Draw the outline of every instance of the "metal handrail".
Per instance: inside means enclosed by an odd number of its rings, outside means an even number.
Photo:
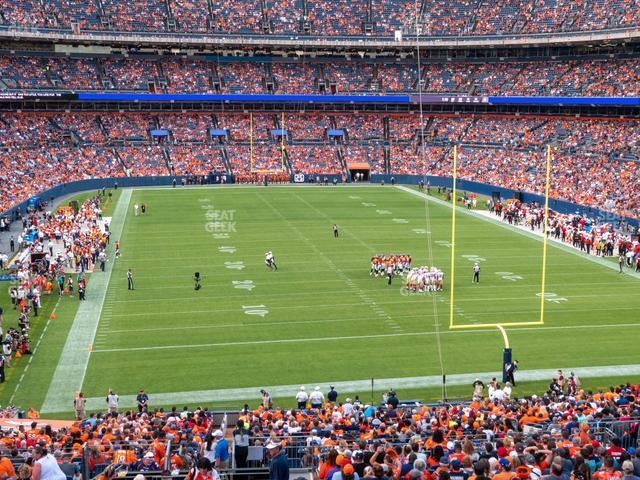
[[[262,46],[274,45],[296,47],[317,46],[377,48],[383,47],[402,48],[415,48],[416,42],[413,37],[409,40],[395,40],[394,36],[384,35],[337,36],[332,37],[296,34],[274,34],[190,33],[170,32],[164,33],[139,31],[135,32],[111,30],[84,30],[74,34],[71,28],[54,28],[29,26],[11,24],[0,26],[0,38],[12,39],[64,41],[79,42],[153,44],[210,47],[215,45]],[[630,41],[640,38],[640,26],[609,29],[561,32],[493,35],[437,36],[421,36],[418,42],[422,48],[461,48],[532,45],[576,44],[596,42],[609,42]]]

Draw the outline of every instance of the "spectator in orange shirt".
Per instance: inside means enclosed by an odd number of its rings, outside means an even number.
[[[614,458],[610,455],[605,455],[603,464],[602,468],[593,474],[593,478],[597,480],[608,480],[617,479],[621,478],[621,472],[614,470]]]
[[[492,477],[492,480],[511,480],[518,476],[512,471],[512,462],[508,457],[504,457],[499,460],[500,471]]]
[[[3,455],[0,459],[0,480],[4,480],[11,479],[16,477],[16,472],[12,463],[10,459]]]

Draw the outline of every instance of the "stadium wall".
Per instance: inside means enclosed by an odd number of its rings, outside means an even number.
[[[171,186],[174,178],[179,185],[183,177],[179,176],[169,176],[155,177],[128,177],[80,180],[59,185],[36,195],[45,201],[86,191],[97,190],[104,188],[113,188],[116,182],[121,187]],[[628,217],[621,217],[615,213],[556,199],[550,199],[549,206],[552,210],[566,214],[579,213],[586,216],[599,218],[604,221],[614,223],[622,218],[631,225],[640,226],[640,219]],[[481,183],[464,180],[457,180],[457,190],[472,192],[482,195],[491,196],[495,192],[505,199],[513,198],[517,195],[521,195],[521,200],[526,203],[536,202],[544,204],[544,196]],[[426,179],[432,187],[452,187],[452,178],[447,177],[407,175],[372,174],[370,178],[371,183],[378,184],[383,181],[389,185],[393,179],[400,184],[417,185],[422,180]],[[25,212],[29,201],[26,200],[3,213],[10,218],[14,219],[15,212]],[[337,175],[321,175],[322,179],[326,176],[331,183],[334,177],[341,183],[341,177]],[[227,175],[230,184],[235,180],[232,175]]]
[[[99,190],[103,188],[107,188],[112,189],[117,182],[118,187],[137,187],[160,186],[171,186],[174,178],[179,185],[182,179],[188,177],[176,176],[152,176],[148,177],[121,177],[116,178],[112,177],[100,179],[91,179],[75,181],[62,184],[42,192],[35,196],[40,198],[44,201],[54,200],[59,197],[71,195],[86,191]],[[29,200],[27,200],[2,213],[13,220],[15,213],[20,212],[24,213],[28,207]]]

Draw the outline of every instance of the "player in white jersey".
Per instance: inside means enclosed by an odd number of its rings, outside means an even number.
[[[275,262],[275,259],[271,251],[270,251],[265,254],[265,263],[268,268],[273,271],[277,271],[278,270],[277,266]]]
[[[443,290],[443,280],[444,276],[442,271],[435,267],[421,267],[419,268],[413,268],[407,272],[407,279],[406,281],[407,289],[412,292],[435,292]]]

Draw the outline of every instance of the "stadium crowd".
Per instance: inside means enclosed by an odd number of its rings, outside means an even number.
[[[101,0],[99,11],[94,3],[86,0],[25,0],[18,3],[4,0],[0,3],[0,14],[4,24],[69,29],[72,22],[77,22],[81,28],[91,30],[178,32],[206,32],[298,34],[304,33],[306,28],[313,34],[334,36],[355,35],[379,35],[392,36],[396,30],[413,33],[438,36],[560,32],[565,31],[597,30],[638,25],[638,19],[634,12],[639,8],[638,0],[593,1],[588,3],[568,0],[500,0],[496,2],[431,0],[427,2],[409,2],[405,0],[360,0],[354,3],[343,0],[319,0],[253,3],[249,4],[236,0],[222,4],[183,0],[141,0],[134,4],[121,0]]]
[[[324,395],[319,386],[307,393],[303,386],[292,401],[298,408],[275,405],[268,392],[263,390],[260,404],[254,408],[245,403],[234,426],[221,425],[207,408],[152,408],[154,398],[140,390],[138,410],[122,410],[117,392],[109,391],[105,398],[105,411],[100,413],[86,412],[82,393],[74,403],[79,419],[71,426],[52,428],[42,421],[3,432],[0,452],[20,469],[39,448],[47,448],[64,471],[72,471],[85,462],[91,477],[98,475],[107,480],[124,469],[148,475],[158,472],[186,472],[195,466],[212,470],[212,479],[232,468],[240,469],[264,465],[266,461],[247,461],[248,448],[282,449],[286,466],[311,468],[318,479],[360,478],[396,480],[504,479],[537,480],[544,476],[549,479],[593,480],[634,479],[640,468],[640,454],[637,449],[640,387],[628,383],[598,391],[583,390],[578,377],[557,372],[545,393],[515,399],[510,383],[500,385],[495,378],[485,384],[478,378],[470,387],[471,401],[426,405],[415,403],[403,404],[393,390],[383,395],[380,405],[365,404],[357,397],[343,399],[333,387]]]
[[[577,214],[562,214],[550,210],[547,232],[548,236],[579,249],[587,254],[603,257],[610,256],[616,256],[621,257],[621,272],[623,266],[631,267],[640,272],[640,242],[638,235],[624,229],[619,228],[618,222],[613,223],[597,218],[591,218]],[[544,232],[544,206],[535,203],[528,204],[516,201],[498,202],[489,201],[489,207],[490,211],[510,224],[524,226],[534,231]]]
[[[211,171],[245,175],[254,171],[321,174],[346,173],[343,164],[367,164],[372,173],[452,176],[452,145],[459,144],[458,178],[503,186],[535,193],[544,193],[546,163],[545,146],[553,145],[551,196],[634,216],[640,215],[639,181],[640,127],[636,121],[554,119],[550,118],[460,117],[434,116],[421,119],[415,115],[366,115],[286,114],[283,119],[279,114],[167,114],[52,114],[5,114],[0,116],[0,158],[2,182],[0,186],[0,210],[5,210],[37,193],[60,183],[88,178],[157,175],[203,175]],[[211,137],[211,128],[227,132],[221,137]],[[151,134],[157,129],[167,132],[161,138]],[[329,138],[328,131],[334,129],[343,133]],[[276,133],[283,130],[285,134],[284,143]]]
[[[133,91],[163,93],[199,93],[312,94],[327,91],[338,94],[403,93],[418,91],[418,77],[416,64],[408,61],[403,65],[384,63],[373,64],[334,61],[330,63],[319,62],[299,63],[217,62],[201,60],[182,60],[122,58],[117,59],[53,57],[7,56],[0,58],[0,77],[10,90],[61,89],[75,91]],[[640,60],[636,58],[625,59],[513,62],[506,61],[481,63],[449,62],[429,63],[422,68],[420,76],[424,93],[444,94],[568,96],[640,96]]]
[[[109,233],[108,224],[102,221],[101,196],[87,198],[76,211],[70,206],[59,209],[55,212],[46,211],[42,206],[31,210],[22,217],[22,229],[15,239],[16,255],[0,267],[15,279],[15,283],[9,288],[13,311],[4,312],[0,306],[0,382],[5,382],[5,366],[10,367],[14,359],[37,352],[37,345],[32,351],[30,333],[33,319],[39,317],[42,295],[78,295],[78,300],[84,300],[86,291],[86,273],[98,266],[104,271]],[[17,315],[17,325],[9,324],[9,315]]]

